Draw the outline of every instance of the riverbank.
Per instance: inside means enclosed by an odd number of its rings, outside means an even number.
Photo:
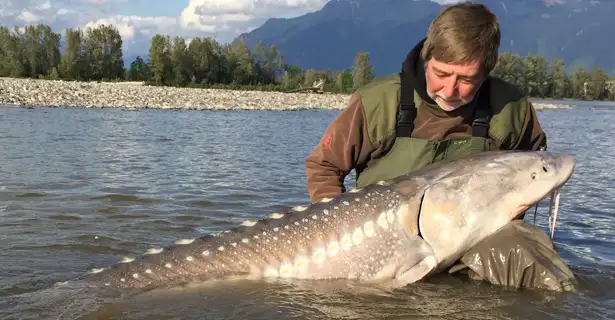
[[[260,91],[213,89],[187,88],[147,86],[139,82],[120,82],[114,83],[82,82],[55,80],[0,78],[0,105],[15,105],[25,107],[73,107],[96,108],[114,108],[137,109],[141,108],[164,109],[209,110],[277,110],[331,109],[340,110],[345,108],[350,95],[327,93],[322,94],[270,92]],[[570,108],[566,105],[543,103],[535,104],[536,109],[549,109]]]

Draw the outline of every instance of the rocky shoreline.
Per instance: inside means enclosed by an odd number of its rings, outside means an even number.
[[[236,90],[184,88],[148,86],[138,82],[129,82],[107,83],[5,78],[0,78],[0,105],[9,105],[25,107],[65,107],[138,109],[142,108],[159,109],[214,110],[292,110],[323,109],[340,110],[345,108],[350,95],[326,93],[322,94],[302,93],[291,93]],[[535,104],[536,109],[551,109],[570,108],[566,105],[550,104]]]

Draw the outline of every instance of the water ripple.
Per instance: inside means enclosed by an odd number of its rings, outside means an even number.
[[[89,268],[105,266],[118,261],[124,255],[138,255],[153,247],[164,246],[179,238],[196,237],[235,226],[243,220],[257,218],[272,212],[282,212],[309,201],[305,184],[304,159],[318,142],[327,125],[339,113],[332,111],[279,112],[205,112],[146,110],[130,113],[110,109],[94,110],[63,108],[48,110],[3,108],[0,127],[0,239],[0,305],[16,306],[8,297],[41,289],[53,283],[79,275]],[[615,118],[615,108],[591,108],[581,104],[577,109],[540,111],[539,117],[549,137],[549,150],[571,152],[579,160],[574,176],[563,189],[555,242],[560,253],[579,277],[581,293],[564,295],[542,292],[505,290],[482,283],[447,277],[433,279],[393,293],[378,292],[362,286],[335,282],[268,283],[244,281],[224,283],[150,296],[129,306],[132,319],[201,319],[204,313],[208,319],[257,318],[363,319],[367,318],[528,319],[614,318],[615,298],[610,288],[615,284],[615,255],[611,249],[615,238],[615,167],[610,160],[615,157],[615,141],[608,136]],[[536,223],[546,230],[548,201],[539,206]],[[124,313],[118,306],[105,306],[96,313],[103,318]],[[345,180],[353,187],[353,173]],[[579,123],[592,123],[577,130]]]

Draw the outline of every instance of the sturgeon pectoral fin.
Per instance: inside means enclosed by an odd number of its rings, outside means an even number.
[[[396,278],[394,282],[396,286],[401,287],[414,283],[421,280],[427,276],[430,272],[434,270],[437,265],[437,261],[435,256],[427,256],[417,264],[407,270]]]
[[[400,255],[398,268],[394,278],[394,282],[393,286],[398,287],[402,287],[416,282],[421,280],[431,273],[438,265],[437,259],[432,249],[427,243],[426,241],[419,237],[406,240],[409,242],[406,245],[407,250]]]

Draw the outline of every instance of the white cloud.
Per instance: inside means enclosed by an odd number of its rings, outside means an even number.
[[[190,0],[188,5],[182,12],[179,17],[180,26],[187,31],[198,31],[218,34],[220,38],[229,38],[243,32],[249,31],[261,25],[269,18],[290,15],[296,16],[321,9],[328,0]]]
[[[41,19],[42,18],[33,13],[27,10],[26,10],[22,12],[16,17],[21,21],[22,21],[27,24],[34,24],[40,21]]]
[[[173,28],[177,25],[177,21],[175,18],[163,17],[152,17],[130,16],[122,16],[118,15],[115,16],[99,19],[89,22],[82,26],[82,28],[96,27],[100,25],[113,25],[118,31],[122,37],[123,41],[132,41],[136,39],[143,30],[148,33],[153,29],[159,32]]]

